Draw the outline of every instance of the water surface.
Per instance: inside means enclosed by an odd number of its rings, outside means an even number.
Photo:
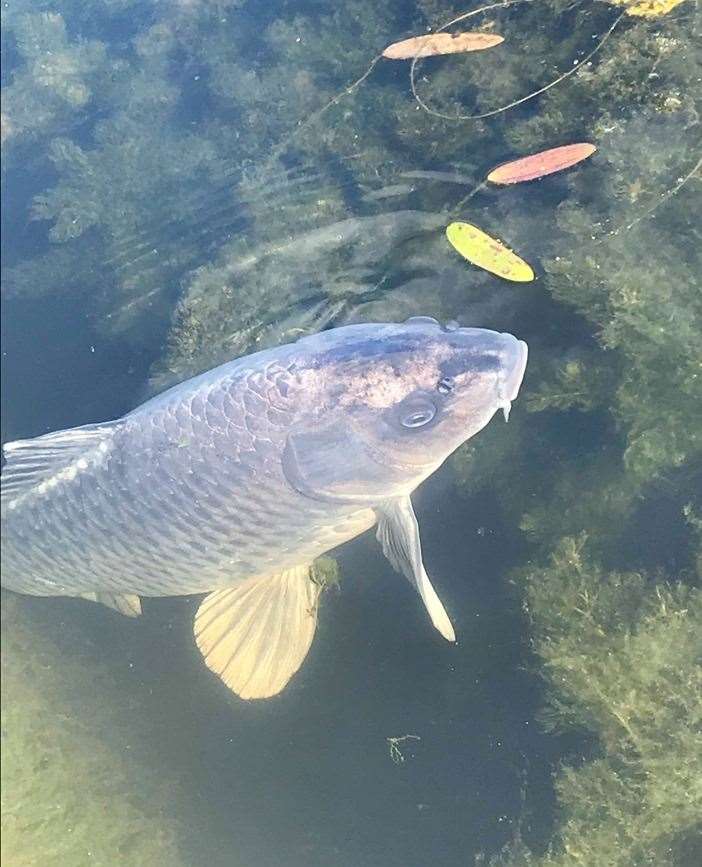
[[[334,9],[318,2],[245,3],[19,0],[5,10],[3,26],[2,441],[118,416],[165,386],[234,356],[352,321],[396,321],[418,314],[511,332],[530,343],[530,367],[508,427],[496,419],[414,496],[429,570],[458,630],[455,647],[435,636],[409,585],[391,570],[369,533],[339,551],[342,587],[323,596],[319,630],[306,664],[280,698],[253,704],[240,701],[206,670],[193,643],[191,621],[198,599],[147,600],[138,622],[77,600],[4,597],[6,757],[2,854],[8,864],[338,865],[352,867],[520,863],[529,847],[533,863],[696,864],[695,814],[674,791],[659,808],[664,781],[694,779],[693,727],[699,670],[685,648],[638,684],[629,637],[644,634],[652,661],[678,627],[651,604],[668,581],[680,592],[699,583],[700,518],[699,211],[699,23],[689,2],[654,17],[625,16],[588,67],[538,99],[484,121],[444,121],[423,111],[410,92],[407,63],[382,62],[353,93],[342,95],[389,42],[439,26],[464,10],[449,3],[362,0]],[[542,0],[488,11],[465,24],[504,34],[504,45],[478,54],[425,61],[416,72],[423,101],[445,114],[481,113],[541,87],[587,55],[621,12],[620,6]],[[471,267],[446,244],[443,228],[453,219],[469,220],[507,243],[534,266],[538,280],[519,287]],[[580,139],[598,144],[596,157],[564,174],[509,188],[476,188],[492,167],[514,157]],[[635,571],[643,576],[627,606],[614,602],[611,616],[569,600],[570,575],[592,599]],[[633,770],[615,793],[611,772],[624,754]],[[638,742],[617,721],[654,720]],[[702,628],[689,599],[675,623]],[[632,705],[624,712],[616,700],[632,682]],[[673,743],[668,763],[653,760],[662,744]],[[598,663],[606,646],[620,676]],[[582,772],[570,790],[562,766]],[[586,776],[603,768],[599,790]],[[587,862],[567,860],[579,845]],[[687,682],[684,703],[674,690]]]

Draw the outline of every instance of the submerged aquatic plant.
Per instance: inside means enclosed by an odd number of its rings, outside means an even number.
[[[14,144],[19,140],[53,134],[79,119],[98,89],[104,85],[108,57],[105,45],[94,39],[89,40],[70,38],[63,15],[56,10],[38,11],[29,4],[26,9],[12,9],[3,20],[3,26],[14,36],[14,46],[20,59],[20,66],[14,73],[10,84],[3,88],[2,103],[3,132],[2,144]]]
[[[410,84],[413,95],[419,106],[427,113],[435,117],[451,121],[477,121],[494,117],[526,103],[549,91],[580,71],[579,63],[588,64],[611,37],[625,13],[621,13],[598,40],[596,44],[585,56],[582,61],[576,60],[571,67],[550,81],[525,95],[511,100],[503,105],[485,111],[470,113],[447,113],[431,107],[420,95],[417,88],[416,71],[421,56],[414,57],[410,70]],[[504,2],[491,4],[463,13],[442,25],[438,31],[442,31],[473,16],[495,9],[533,2],[535,0],[504,0]]]
[[[79,637],[71,648],[65,636],[59,645],[41,623],[34,623],[25,600],[2,594],[2,730],[3,734],[2,783],[2,862],[8,865],[54,867],[89,864],[106,867],[119,863],[156,867],[165,863],[177,867],[191,863],[184,850],[190,831],[180,807],[179,781],[155,764],[146,744],[145,731],[136,731],[135,718],[145,719],[140,699],[120,685],[114,673],[100,661],[86,636]]]
[[[560,824],[546,855],[525,857],[522,840],[491,862],[495,865],[531,864],[535,867],[558,867],[568,865],[672,865],[685,863],[700,842],[702,809],[702,598],[698,589],[679,583],[666,583],[638,573],[607,572],[589,557],[586,537],[561,539],[547,565],[517,578],[524,583],[525,607],[532,629],[533,649],[547,684],[548,702],[543,721],[549,728],[585,727],[597,737],[598,746],[588,761],[578,766],[564,765],[555,778]]]

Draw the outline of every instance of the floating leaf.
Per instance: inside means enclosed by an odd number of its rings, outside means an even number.
[[[531,267],[511,250],[476,227],[466,222],[454,222],[447,227],[446,232],[447,239],[456,250],[471,263],[487,271],[505,279],[517,282],[529,282],[534,280],[534,273]]]
[[[626,15],[650,18],[661,17],[682,3],[684,0],[610,0],[616,5],[626,7]]]
[[[436,33],[414,37],[391,44],[383,51],[382,56],[391,59],[412,59],[416,57],[424,57],[447,54],[483,50],[497,45],[504,41],[503,37],[496,34],[473,32],[455,33]]]
[[[495,168],[487,175],[487,180],[497,184],[511,184],[536,179],[565,169],[591,156],[596,150],[596,146],[589,143],[576,143],[550,149],[506,163]]]

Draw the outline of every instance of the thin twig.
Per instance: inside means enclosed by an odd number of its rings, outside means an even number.
[[[599,42],[585,57],[582,61],[543,87],[507,104],[483,113],[464,115],[459,114],[449,115],[430,108],[418,94],[416,86],[416,64],[423,58],[419,57],[414,57],[410,70],[410,82],[413,95],[418,104],[430,115],[441,119],[454,121],[463,120],[477,120],[491,117],[524,103],[529,100],[542,94],[571,76],[578,73],[604,45],[611,36],[615,29],[626,13],[622,12],[613,23]],[[453,20],[439,29],[442,30],[467,17],[474,15],[492,8],[508,6],[516,3],[533,2],[535,0],[510,0],[506,3],[500,3],[484,7]]]
[[[609,232],[596,243],[601,243],[609,237],[615,236],[622,232],[628,231],[640,222],[652,214],[658,207],[677,193],[702,167],[702,158],[701,156],[691,170],[673,187],[665,193],[653,204],[637,216],[632,222],[621,226]]]

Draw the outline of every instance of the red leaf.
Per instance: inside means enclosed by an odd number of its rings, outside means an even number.
[[[506,163],[495,168],[487,175],[487,180],[496,184],[512,184],[540,178],[546,175],[566,169],[592,155],[596,150],[596,146],[589,143],[576,143],[550,149]]]

